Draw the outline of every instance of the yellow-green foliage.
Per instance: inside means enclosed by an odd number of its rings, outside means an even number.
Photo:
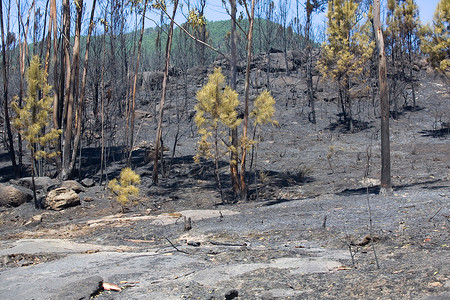
[[[430,56],[431,63],[438,68],[448,76],[450,76],[450,35],[449,31],[450,21],[450,1],[446,0],[441,0],[436,7],[432,26],[424,26],[421,33],[421,47],[422,51]]]
[[[195,120],[201,139],[198,143],[198,153],[196,157],[197,161],[201,155],[207,158],[219,157],[222,153],[215,153],[219,150],[211,145],[218,140],[220,136],[228,135],[228,129],[236,128],[241,122],[238,116],[236,109],[239,103],[237,92],[230,87],[225,85],[225,78],[220,69],[217,67],[209,77],[208,83],[202,89],[198,91],[196,97],[198,102],[195,107],[196,113]]]
[[[211,158],[217,158],[225,154],[238,151],[230,142],[231,137],[229,136],[230,130],[235,128],[241,124],[242,120],[238,118],[237,107],[239,103],[237,92],[230,87],[225,85],[225,78],[220,69],[216,68],[210,76],[207,84],[202,89],[197,92],[197,98],[198,102],[195,107],[196,113],[195,120],[199,133],[201,137],[198,143],[198,151],[195,158],[197,162],[200,157]],[[260,126],[269,123],[276,125],[278,124],[273,118],[275,111],[275,100],[271,95],[269,91],[264,91],[253,101],[253,109],[248,116],[253,120],[253,126]],[[248,150],[257,142],[251,139],[241,137],[239,141],[239,147]],[[232,165],[238,162],[231,161]]]
[[[130,200],[130,196],[138,196],[139,192],[139,188],[135,185],[139,185],[141,181],[140,176],[133,171],[129,168],[123,168],[120,174],[119,180],[115,179],[109,182],[108,187],[111,191],[117,195],[117,201],[124,207]]]
[[[38,143],[43,148],[48,144],[56,142],[62,130],[51,129],[47,134],[41,131],[50,124],[50,116],[52,109],[53,100],[50,95],[51,87],[47,82],[47,75],[41,67],[40,61],[38,56],[34,56],[31,61],[30,66],[27,71],[26,78],[28,84],[27,95],[24,101],[24,105],[21,109],[18,105],[17,100],[13,101],[12,106],[17,116],[13,121],[14,126],[21,134],[24,139],[28,142],[27,146],[34,154],[34,158],[49,157],[57,155],[57,153],[49,153],[42,150],[36,151],[35,146]]]
[[[254,106],[252,111],[249,116],[254,119],[254,125],[263,125],[269,123],[271,123],[277,126],[278,122],[272,119],[275,112],[275,99],[271,95],[270,91],[264,90],[255,100],[253,106]]]
[[[345,77],[353,77],[359,75],[363,72],[365,63],[372,57],[372,53],[375,45],[370,39],[370,25],[368,21],[364,22],[357,20],[357,12],[358,4],[351,0],[334,0],[328,2],[328,11],[327,16],[328,20],[327,41],[323,45],[323,54],[317,66],[320,71],[325,77],[329,77],[336,82],[340,84],[346,85]]]
[[[414,50],[420,27],[419,12],[418,7],[414,0],[407,0],[399,4],[398,0],[389,0],[388,3],[387,17],[386,19],[387,27],[384,33],[385,34],[386,44],[391,47],[391,51],[394,52],[392,56],[400,56],[400,53],[395,54],[396,51],[400,51],[404,53]]]

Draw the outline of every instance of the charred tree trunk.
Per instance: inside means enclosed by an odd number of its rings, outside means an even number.
[[[231,87],[233,90],[237,90],[237,59],[236,46],[237,42],[236,27],[236,15],[237,13],[236,0],[230,0],[231,12],[231,35],[230,39],[231,43],[230,72],[231,83]],[[240,189],[239,185],[238,162],[238,151],[237,153],[238,145],[238,131],[237,127],[232,129],[231,130],[231,142],[235,151],[231,151],[230,164],[230,173],[234,200],[239,199],[239,193]]]
[[[314,124],[316,123],[315,102],[314,96],[314,92],[312,76],[312,49],[310,28],[311,26],[311,18],[314,7],[311,3],[311,0],[307,0],[306,7],[306,11],[307,15],[305,27],[305,35],[307,44],[306,47],[306,58],[307,60],[306,65],[307,87],[307,92],[311,109],[309,116],[309,121]]]
[[[92,8],[91,13],[88,34],[86,40],[85,60],[82,78],[80,96],[78,107],[76,114],[76,132],[73,145],[72,156],[69,166],[68,171],[69,174],[72,174],[78,152],[78,148],[80,143],[81,136],[82,118],[85,95],[86,80],[88,64],[89,54],[89,48],[91,36],[94,26],[94,22],[93,22],[96,3],[96,0],[93,0]]]
[[[78,87],[78,83],[80,46],[80,39],[82,20],[83,0],[79,0],[76,5],[77,13],[76,29],[73,50],[73,55],[68,86],[68,94],[66,94],[66,103],[67,107],[65,132],[63,154],[63,163],[62,178],[67,179],[71,176],[69,168],[72,144],[73,128],[73,115]],[[70,61],[70,56],[65,59]]]
[[[374,26],[375,36],[378,53],[379,76],[380,96],[381,118],[381,172],[380,194],[390,194],[392,191],[390,164],[390,151],[389,128],[389,105],[387,81],[386,58],[383,36],[380,19],[380,0],[374,0]]]
[[[163,116],[165,100],[167,84],[167,80],[168,76],[170,61],[170,56],[172,44],[174,21],[178,5],[178,0],[175,0],[173,4],[173,12],[171,20],[167,39],[166,50],[165,67],[163,81],[162,89],[162,93],[159,110],[159,118],[158,122],[157,133],[155,143],[154,162],[152,178],[154,183],[157,184],[158,182],[158,157],[160,153],[160,144],[162,133],[162,128]],[[162,154],[160,159],[163,159]]]
[[[16,177],[18,174],[18,168],[16,162],[15,154],[13,137],[11,127],[9,115],[8,100],[8,64],[6,48],[5,41],[5,37],[3,19],[3,4],[2,6],[3,1],[0,2],[0,20],[1,24],[2,46],[3,81],[4,88],[3,92],[4,110],[5,121],[7,134],[8,138],[10,159],[11,159],[12,166]]]
[[[249,12],[247,6],[244,1],[247,12],[249,19],[249,29],[247,39],[247,63],[246,70],[245,91],[245,95],[243,129],[243,143],[242,148],[240,181],[241,197],[242,200],[247,200],[248,188],[246,182],[246,158],[247,150],[248,128],[249,107],[250,77],[250,70],[252,49],[253,31],[254,18],[255,0],[252,0],[251,5],[251,12]]]
[[[137,82],[137,78],[138,74],[140,57],[141,53],[141,49],[144,31],[145,17],[147,5],[147,0],[146,0],[144,4],[144,8],[142,18],[142,23],[138,45],[136,63],[133,85],[132,96],[132,101],[129,112],[130,114],[130,143],[128,150],[129,151],[128,156],[128,164],[131,168],[132,150],[134,143],[134,130],[135,114],[135,110]]]

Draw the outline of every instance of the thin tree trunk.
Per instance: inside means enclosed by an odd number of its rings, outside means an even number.
[[[130,144],[128,149],[129,153],[128,158],[128,166],[131,167],[132,150],[134,143],[134,130],[135,114],[136,92],[137,84],[137,80],[141,50],[142,43],[144,31],[145,17],[147,5],[147,0],[146,0],[144,4],[144,8],[142,18],[142,23],[137,53],[136,64],[134,76],[132,96],[132,101],[130,111],[131,116],[130,121],[130,133],[129,131],[130,139]]]
[[[22,106],[24,86],[25,70],[25,60],[28,55],[28,48],[27,39],[29,26],[29,22],[31,11],[34,6],[35,2],[33,1],[31,6],[29,10],[26,24],[26,28],[23,23],[20,8],[20,0],[17,3],[18,8],[19,28],[19,67],[20,71],[19,88],[19,107]],[[19,163],[19,173],[21,173],[23,164],[22,159],[23,155],[23,151],[21,134],[19,132],[18,137]],[[21,42],[21,30],[23,31],[24,37],[24,43]]]
[[[15,176],[18,176],[18,170],[16,162],[15,154],[13,137],[11,127],[9,115],[8,100],[8,72],[7,74],[8,64],[6,50],[5,37],[3,19],[3,4],[2,6],[3,1],[0,1],[0,20],[1,24],[2,46],[2,53],[3,75],[3,82],[4,88],[3,92],[4,110],[5,121],[8,139],[9,145],[9,152],[11,161]]]
[[[68,139],[66,138],[67,132],[67,113],[70,99],[70,81],[71,75],[70,50],[70,21],[71,21],[69,0],[63,0],[62,3],[63,10],[62,19],[62,32],[61,34],[62,44],[61,54],[60,89],[58,108],[58,126],[63,129],[63,134],[60,141],[64,140],[63,149],[60,144],[56,146],[61,150],[61,168],[59,171],[59,175],[63,178],[66,176],[65,171],[66,166],[65,151],[65,144]]]
[[[78,89],[78,81],[79,67],[80,57],[79,59],[80,51],[80,39],[82,20],[83,0],[78,0],[76,7],[77,9],[77,18],[75,36],[73,50],[72,66],[71,67],[69,83],[68,82],[69,90],[68,88],[69,93],[66,97],[67,103],[67,109],[66,122],[64,142],[63,155],[63,166],[62,179],[68,179],[71,175],[69,168],[72,142],[73,130],[73,114],[77,91]]]
[[[32,183],[33,195],[35,206],[36,210],[37,209],[41,208],[41,204],[37,197],[35,181],[35,168],[34,164],[35,158],[35,153],[33,148],[31,150],[31,167]],[[35,146],[31,146],[33,147]]]
[[[53,126],[56,130],[61,128],[61,109],[62,105],[61,102],[62,98],[61,94],[62,88],[60,87],[64,84],[64,80],[59,76],[58,69],[58,40],[56,4],[56,0],[51,0],[50,7],[50,20],[52,21],[53,39],[53,73],[54,87],[53,112]],[[56,169],[60,172],[61,168],[61,158],[59,154],[55,160],[56,165]],[[56,152],[61,152],[61,136],[57,139],[56,147]],[[63,71],[63,64],[61,64],[61,68]]]
[[[72,157],[69,165],[68,172],[70,174],[72,174],[75,163],[79,145],[80,143],[81,136],[82,118],[84,102],[85,94],[86,80],[88,64],[89,54],[89,49],[91,36],[93,29],[95,25],[93,21],[95,12],[96,0],[93,0],[92,8],[91,13],[88,33],[86,41],[86,46],[84,63],[84,67],[82,77],[80,97],[78,107],[76,118],[77,123],[76,124],[76,131],[72,153]]]
[[[105,151],[104,142],[104,100],[105,96],[104,93],[105,89],[104,76],[105,69],[106,51],[106,39],[107,27],[105,23],[104,25],[104,29],[102,45],[103,44],[102,62],[101,75],[101,131],[101,147],[100,170],[100,186],[102,185],[103,181],[104,165],[106,165],[104,162],[104,156]],[[105,20],[106,18],[106,11],[105,13]]]
[[[389,106],[388,93],[387,80],[386,59],[383,36],[380,19],[380,0],[374,0],[374,26],[376,43],[378,51],[379,76],[380,96],[381,120],[381,174],[380,194],[390,194],[392,191],[390,164],[390,151],[389,128]]]
[[[249,102],[250,78],[250,72],[251,58],[252,46],[253,30],[254,18],[255,0],[252,0],[251,5],[251,12],[247,13],[250,19],[249,29],[247,39],[247,63],[246,70],[245,93],[244,113],[243,130],[243,137],[244,145],[242,145],[241,170],[240,177],[241,199],[247,200],[246,170],[247,138],[248,134],[247,132],[248,128]],[[247,4],[246,7],[247,10]]]
[[[305,36],[307,40],[306,51],[307,62],[306,66],[307,78],[307,91],[311,110],[308,118],[311,123],[316,124],[315,102],[312,75],[312,51],[310,27],[311,27],[311,17],[313,9],[313,5],[311,4],[311,0],[307,0],[306,9],[307,16],[305,28]]]
[[[236,27],[236,17],[237,11],[236,4],[236,0],[230,0],[231,12],[231,46],[230,69],[231,87],[233,90],[237,90],[237,59],[236,46],[237,42]],[[238,200],[240,188],[239,186],[238,159],[238,131],[237,127],[232,129],[231,130],[231,142],[235,151],[231,151],[230,173],[233,192],[234,200]]]
[[[157,184],[158,182],[158,157],[160,150],[160,142],[162,134],[162,127],[165,98],[167,83],[170,61],[170,54],[171,50],[173,33],[174,21],[175,16],[178,5],[178,0],[175,0],[173,4],[173,12],[170,24],[167,41],[166,48],[166,54],[164,75],[163,80],[162,93],[159,110],[159,117],[157,130],[157,134],[155,142],[154,162],[152,178],[154,183]]]

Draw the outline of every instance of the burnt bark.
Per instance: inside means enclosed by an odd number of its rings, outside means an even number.
[[[378,54],[379,78],[380,97],[381,119],[381,173],[380,194],[390,194],[392,191],[390,164],[390,151],[389,128],[389,102],[387,81],[386,58],[382,29],[380,19],[380,0],[374,0],[374,27],[376,43]]]

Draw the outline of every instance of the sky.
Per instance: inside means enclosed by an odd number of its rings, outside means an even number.
[[[207,0],[205,15],[208,21],[224,20],[229,19],[229,17],[225,9],[223,8],[221,0]],[[440,0],[415,0],[419,7],[420,20],[425,24],[432,21],[433,15],[437,4]],[[290,8],[290,12],[291,16],[295,15],[297,0],[272,0],[275,2],[275,7],[277,7],[280,1],[286,1],[291,3]],[[181,14],[179,9],[176,19],[178,23],[186,22],[187,8],[185,3],[182,10],[183,14]],[[15,17],[16,6],[14,0],[10,0],[13,8],[12,19],[12,32],[17,26],[17,17]],[[85,14],[86,22],[85,31],[87,28],[87,21],[90,10],[92,6],[92,0],[84,0],[86,7],[86,12]],[[314,15],[313,20],[316,24],[320,24],[324,27],[325,14],[320,15]],[[298,0],[300,6],[299,11],[303,13],[305,0]],[[159,20],[159,16],[157,13],[153,13],[148,16],[153,20]],[[146,27],[154,27],[155,23],[152,21],[146,21]],[[97,3],[103,3],[103,7],[109,0],[97,0]],[[37,1],[38,5],[45,7],[45,1]],[[386,4],[387,0],[381,0],[382,6]],[[191,3],[195,3],[200,2],[197,0],[190,0]],[[180,0],[180,3],[184,3],[188,0]],[[304,18],[304,14],[301,13],[301,18]],[[97,5],[97,12],[99,7]],[[168,10],[170,12],[170,6]],[[227,4],[228,0],[226,0]]]
[[[433,15],[436,7],[439,0],[416,0],[416,2],[419,7],[419,12],[421,21],[425,24],[432,21]],[[228,16],[224,9],[222,8],[222,4],[221,0],[212,0],[207,2],[207,8],[206,15],[208,20],[214,21],[219,20],[223,20],[228,18]],[[291,4],[291,11],[295,12],[296,7],[295,0],[290,0]],[[382,4],[386,5],[387,0],[382,0]],[[300,0],[300,4],[304,4],[305,0]],[[278,2],[277,0],[274,2]],[[190,2],[196,2],[195,1]]]

